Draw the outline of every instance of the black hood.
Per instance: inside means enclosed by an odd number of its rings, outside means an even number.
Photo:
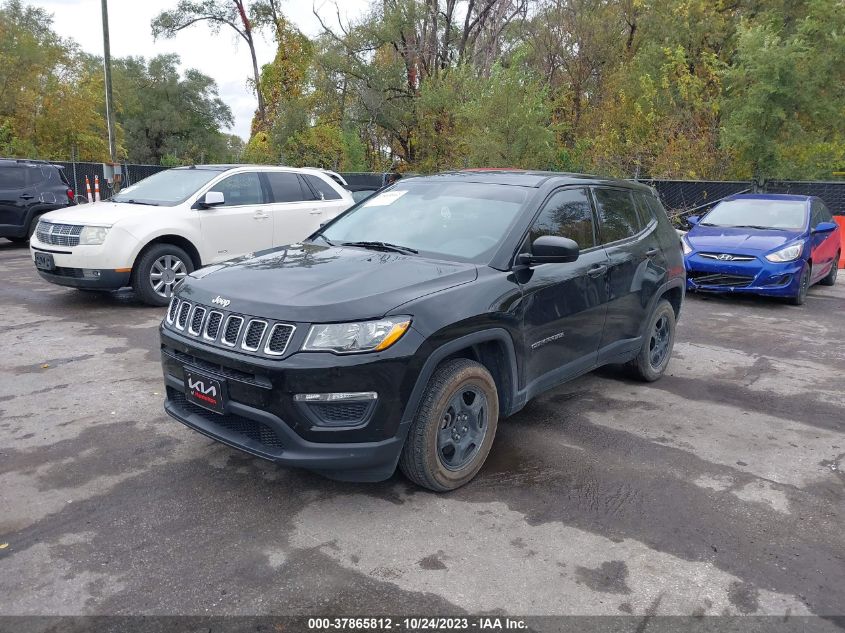
[[[308,243],[275,249],[201,269],[186,279],[178,292],[178,296],[213,307],[212,300],[218,296],[231,302],[225,309],[249,315],[299,322],[327,322],[361,320],[380,317],[406,302],[476,279],[477,271],[475,265],[348,247],[330,247]]]

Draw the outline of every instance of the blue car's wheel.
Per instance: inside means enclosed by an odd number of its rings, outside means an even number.
[[[789,299],[789,303],[792,305],[803,305],[806,299],[810,284],[811,272],[811,266],[808,262],[803,268],[801,274],[797,294]]]

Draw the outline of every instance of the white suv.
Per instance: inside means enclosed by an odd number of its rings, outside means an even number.
[[[167,305],[175,283],[197,268],[243,255],[300,241],[353,204],[352,195],[319,169],[300,169],[269,166],[209,165],[177,168],[161,172],[128,187],[108,201],[47,213],[42,217],[30,242],[31,255],[41,277],[55,284],[79,288],[109,290],[131,285],[142,301],[154,305]]]

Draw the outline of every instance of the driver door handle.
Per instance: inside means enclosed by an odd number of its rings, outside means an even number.
[[[605,265],[600,265],[592,267],[588,272],[588,275],[593,278],[598,277],[604,274],[609,268]]]
[[[322,213],[322,209],[311,209],[309,212],[309,214],[314,215],[321,215]]]
[[[269,219],[271,215],[269,215],[263,211],[258,210],[254,214],[254,219],[260,220],[265,219]]]
[[[30,200],[28,199],[33,199],[35,196],[31,194],[24,194],[20,196],[21,199]]]

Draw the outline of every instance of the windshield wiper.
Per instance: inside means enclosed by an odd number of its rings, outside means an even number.
[[[759,225],[734,225],[730,228],[748,228],[762,230],[770,230],[787,231],[788,229],[783,228],[779,227],[763,226]]]
[[[321,238],[324,241],[330,246],[334,246],[336,245],[327,238],[325,236],[323,233],[318,233],[313,237],[317,238]],[[314,240],[310,240],[308,241],[312,241]]]
[[[342,242],[341,246],[355,246],[390,252],[395,252],[405,254],[418,254],[418,251],[409,247],[402,246],[380,241],[357,241],[353,242]]]
[[[130,199],[122,200],[124,199],[117,200],[119,199],[113,199],[112,202],[122,203],[126,203],[142,205],[149,206],[161,206],[157,203],[147,202],[134,199]]]

